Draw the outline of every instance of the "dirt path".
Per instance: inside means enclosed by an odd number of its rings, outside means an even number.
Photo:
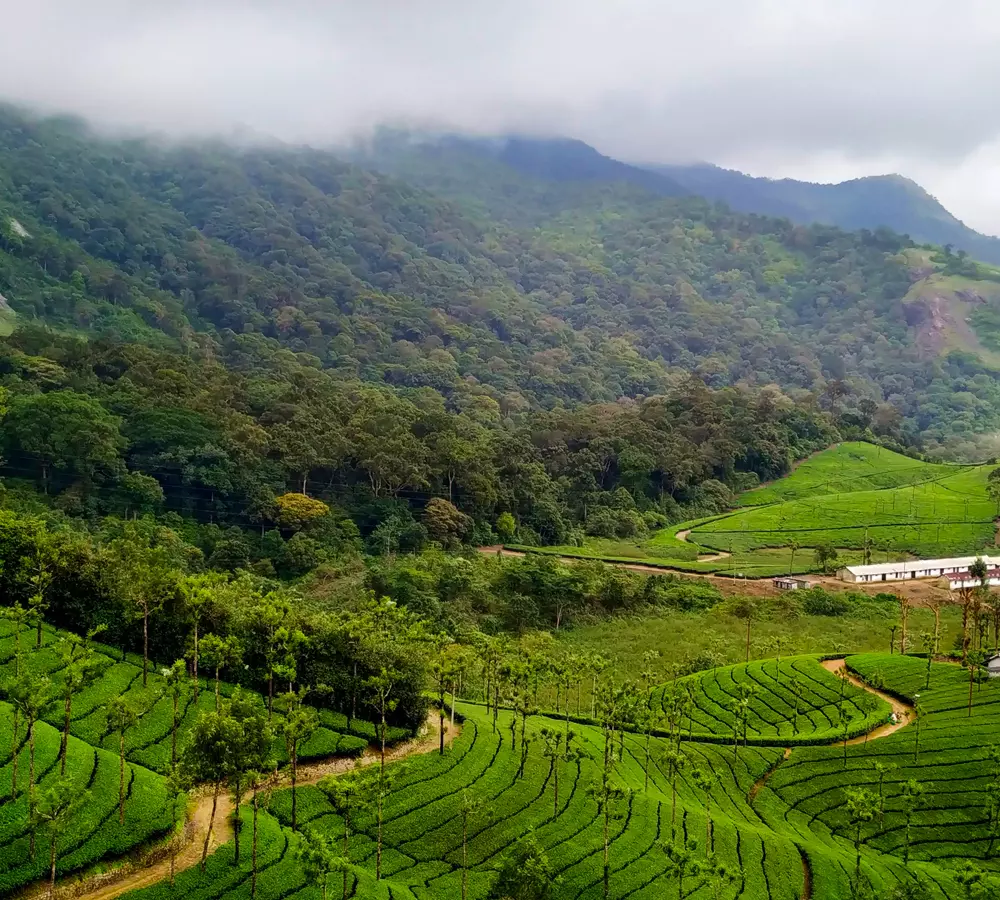
[[[146,859],[88,879],[79,880],[72,877],[57,884],[56,895],[61,900],[112,900],[130,891],[149,886],[170,877],[170,857],[164,845]],[[181,872],[199,863],[211,816],[212,802],[212,789],[199,788],[194,794],[182,840],[183,844],[176,857],[176,873]],[[379,748],[371,746],[359,758],[337,757],[298,766],[297,786],[313,785],[328,775],[344,773],[358,765],[372,765],[380,760]],[[428,716],[426,734],[387,749],[386,760],[391,763],[406,757],[436,751],[439,746],[438,715],[433,713]],[[209,850],[209,854],[234,838],[232,798],[224,790],[219,797]],[[26,898],[47,897],[48,885],[37,884],[19,896]],[[458,725],[453,725],[445,717],[445,743],[450,745],[461,730]],[[290,785],[290,778],[284,774],[276,783],[284,788]]]
[[[875,740],[889,735],[899,730],[909,724],[912,711],[912,707],[891,696],[868,685],[859,678],[848,672],[847,677],[848,681],[855,686],[871,693],[890,704],[898,719],[895,724],[889,723],[879,726],[867,734],[848,740],[848,745],[863,743],[868,740]],[[834,674],[838,674],[847,670],[845,658],[825,660],[821,663],[826,670]],[[841,747],[844,742],[837,742]]]
[[[777,770],[781,764],[787,761],[790,757],[792,752],[792,748],[786,748],[782,758],[760,778],[756,781],[748,793],[747,797],[748,803],[752,806],[759,792],[771,777]]]
[[[801,859],[803,871],[803,888],[801,900],[811,900],[812,894],[812,871],[807,856],[800,846],[799,851]]]

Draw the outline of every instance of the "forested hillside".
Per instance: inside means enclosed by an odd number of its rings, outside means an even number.
[[[581,531],[618,537],[731,506],[734,493],[786,472],[791,461],[846,435],[912,444],[994,427],[1000,406],[994,374],[969,353],[927,358],[916,345],[901,302],[913,280],[910,243],[886,231],[850,233],[733,213],[696,199],[661,196],[644,186],[530,177],[462,142],[420,146],[392,138],[375,146],[365,169],[319,150],[273,147],[238,150],[221,145],[173,146],[100,139],[76,121],[36,121],[8,108],[0,114],[0,290],[18,325],[0,351],[6,410],[3,432],[9,495],[24,498],[25,479],[71,516],[175,511],[207,525],[272,529],[274,545],[265,557],[280,574],[306,572],[324,555],[369,540],[378,550],[516,537],[523,542],[563,543]],[[229,547],[231,569],[261,554]],[[199,541],[213,555],[218,537]]]

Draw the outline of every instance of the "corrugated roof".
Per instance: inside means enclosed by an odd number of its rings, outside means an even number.
[[[954,558],[897,562],[878,564],[845,566],[846,570],[857,576],[908,573],[934,569],[969,568],[979,557],[990,567],[1000,566],[1000,557],[990,557],[984,555],[980,557],[972,556]]]

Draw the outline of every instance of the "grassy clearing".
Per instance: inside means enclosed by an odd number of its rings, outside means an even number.
[[[808,498],[745,509],[695,528],[691,536],[704,546],[744,552],[766,547],[785,546],[794,539],[804,546],[827,544],[847,548],[862,549],[867,535],[873,546],[874,559],[881,561],[887,554],[904,551],[926,557],[972,553],[994,543],[996,504],[986,496],[986,480],[991,467],[983,466],[958,470],[940,479],[898,488],[812,496]]]
[[[700,657],[710,664],[725,665],[743,661],[745,652],[746,622],[730,614],[725,606],[717,606],[707,610],[691,612],[665,611],[654,616],[620,617],[598,624],[576,626],[559,634],[559,644],[572,653],[599,653],[609,660],[615,675],[622,678],[635,676],[638,660],[643,660],[649,652],[656,655],[649,664],[657,680],[664,681],[671,677],[673,667]],[[883,652],[889,649],[890,626],[898,621],[898,609],[892,604],[867,604],[853,614],[837,616],[798,614],[788,616],[785,596],[762,618],[752,624],[751,658],[758,659],[774,656],[779,649],[783,656],[798,654],[834,654],[852,652]],[[960,612],[948,606],[942,613],[942,648],[951,648],[961,631]],[[908,626],[911,636],[933,631],[933,615],[927,609],[910,609]]]
[[[952,465],[928,463],[910,458],[881,447],[863,442],[846,442],[830,448],[805,460],[787,477],[744,493],[739,497],[741,506],[756,506],[778,502],[868,490],[880,490],[896,488],[947,477],[967,468]]]

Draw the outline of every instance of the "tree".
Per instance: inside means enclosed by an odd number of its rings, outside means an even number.
[[[879,807],[877,797],[871,792],[863,788],[846,789],[845,796],[845,811],[849,822],[854,832],[853,840],[856,854],[855,877],[855,884],[860,886],[861,846],[861,839],[864,826],[874,818]]]
[[[460,511],[448,500],[441,498],[431,498],[425,507],[422,518],[424,524],[431,539],[438,542],[446,549],[452,549],[460,545],[473,524],[471,518]]]
[[[21,673],[22,650],[21,645],[21,634],[25,626],[31,618],[31,611],[23,607],[19,602],[15,602],[13,606],[0,608],[0,617],[11,621],[14,626],[15,645],[14,660],[15,667],[14,674],[15,678],[19,677]],[[15,732],[17,726],[15,721]]]
[[[119,431],[119,419],[109,414],[96,399],[70,390],[33,394],[20,394],[14,397],[4,421],[4,440],[9,451],[33,457],[39,464],[43,492],[47,493],[52,470],[65,470],[89,482],[104,475],[113,476],[122,469],[121,452],[125,442]]]
[[[982,670],[985,668],[986,661],[988,657],[988,652],[981,650],[972,650],[967,653],[965,662],[969,672],[968,709],[968,716],[972,717],[973,701],[973,686],[977,677],[981,677]]]
[[[924,787],[914,779],[909,779],[904,785],[900,796],[904,822],[904,863],[908,863],[911,843],[911,824],[914,813],[924,803]]]
[[[52,567],[56,560],[56,554],[53,543],[46,540],[36,544],[33,556],[33,571],[29,578],[31,593],[28,600],[29,615],[35,626],[36,632],[36,649],[40,648],[42,643],[42,629],[49,606],[48,592],[53,578]]]
[[[735,618],[746,620],[746,662],[750,661],[751,632],[752,622],[760,613],[760,606],[758,602],[755,598],[748,596],[738,598],[731,603],[729,611]]]
[[[915,695],[912,710],[915,731],[914,754],[914,764],[918,761],[921,722],[925,714],[925,709],[920,702],[919,695]]]
[[[216,600],[219,589],[226,583],[226,577],[218,573],[200,573],[183,577],[178,583],[178,587],[185,611],[192,628],[191,637],[192,681],[194,692],[194,702],[197,703],[199,690],[200,626],[203,619],[209,613]]]
[[[997,516],[1000,517],[1000,466],[991,470],[988,476],[987,483],[987,496],[997,504]]]
[[[46,677],[24,671],[6,687],[7,697],[17,711],[24,717],[29,753],[28,799],[29,815],[35,804],[35,725],[52,698],[52,682]],[[18,757],[17,734],[15,729],[12,751],[12,800],[17,798],[17,767]],[[33,860],[35,852],[35,834],[33,830],[30,839],[30,855]]]
[[[880,826],[883,822],[885,813],[885,798],[884,785],[886,776],[899,768],[896,765],[883,763],[876,760],[873,764],[873,769],[876,777],[878,788],[878,815]]]
[[[671,838],[675,835],[677,799],[677,783],[680,773],[687,764],[687,757],[678,749],[667,749],[660,757],[661,765],[666,767],[668,776],[671,786]]]
[[[714,839],[711,815],[711,793],[718,780],[718,776],[709,771],[697,769],[691,774],[695,785],[703,792],[706,818],[706,844],[705,848],[706,858],[710,858],[714,850]]]
[[[177,576],[168,553],[164,547],[154,545],[149,535],[131,523],[126,523],[122,536],[112,541],[109,548],[113,559],[112,570],[116,579],[118,592],[125,602],[128,613],[143,622],[143,687],[147,686],[149,654],[149,621],[152,614],[161,608],[167,596],[176,590]]]
[[[307,827],[301,832],[298,846],[295,851],[295,856],[300,862],[308,878],[321,887],[323,900],[327,900],[327,889],[329,876],[337,872],[346,871],[348,867],[348,861],[337,852],[334,839]]]
[[[814,558],[817,565],[826,573],[830,571],[838,560],[838,552],[835,547],[829,544],[823,544],[816,547],[814,551]]]
[[[220,708],[220,697],[221,675],[222,670],[234,668],[242,663],[242,646],[236,637],[231,635],[223,637],[213,634],[206,634],[201,641],[201,658],[205,665],[214,671],[215,693],[215,707],[218,712]]]
[[[956,882],[962,886],[966,900],[980,900],[990,895],[987,889],[986,876],[983,870],[967,859],[962,864],[955,875]]]
[[[183,660],[176,660],[171,667],[161,669],[161,675],[164,680],[164,692],[170,696],[172,705],[171,736],[171,768],[175,767],[177,762],[177,739],[179,720],[179,703],[186,690],[187,684],[187,675],[186,666]]]
[[[793,538],[789,543],[790,556],[789,571],[789,577],[794,573],[794,562],[795,556],[800,547],[799,542]]]
[[[472,796],[468,789],[463,789],[461,800],[462,840],[462,867],[461,900],[467,900],[467,878],[468,870],[467,847],[468,833],[470,821],[479,815],[483,807],[483,801]]]
[[[71,634],[60,640],[60,654],[63,665],[63,687],[64,719],[60,751],[60,776],[65,775],[73,697],[96,677],[99,664],[90,643],[93,638],[103,630],[102,626],[88,632],[87,637],[82,639],[76,635]]]
[[[450,639],[442,635],[438,640],[433,660],[430,669],[434,684],[438,694],[439,732],[439,754],[443,756],[445,744],[445,724],[446,692],[456,674],[455,658],[452,650],[453,644]]]
[[[279,525],[293,531],[300,531],[307,528],[321,519],[329,515],[330,507],[322,501],[308,497],[303,493],[287,493],[275,498],[275,503],[277,510],[277,521]]]
[[[49,895],[50,900],[54,897],[57,862],[57,839],[65,830],[77,808],[84,804],[89,796],[89,791],[82,791],[71,779],[60,777],[52,786],[43,791],[33,808],[30,825],[33,833],[42,825],[47,829],[49,836]]]
[[[252,821],[251,856],[251,900],[255,900],[257,891],[258,863],[259,814],[261,809],[266,808],[270,801],[271,789],[274,784],[273,771],[250,770],[246,774],[247,784],[251,792]]]
[[[229,781],[233,796],[233,808],[238,811],[241,807],[245,790],[256,774],[273,767],[271,753],[274,735],[263,709],[256,698],[243,694],[238,687],[226,709],[227,716],[237,724],[240,733],[230,764]],[[237,817],[234,832],[234,865],[239,865],[241,852],[241,824]]]
[[[179,813],[183,811],[183,807],[180,801],[183,794],[191,788],[192,784],[187,774],[178,766],[174,765],[167,780],[167,788],[172,810],[172,828],[173,834],[170,849],[170,883],[172,887],[175,883],[176,869],[176,862],[179,846],[181,842],[177,833]]]
[[[611,779],[609,770],[605,769],[602,773],[599,783],[588,785],[588,796],[597,804],[597,810],[603,821],[603,882],[604,898],[608,897],[610,870],[609,860],[610,842],[610,822],[614,816],[617,805],[628,800],[631,792],[621,785],[614,783]]]
[[[518,842],[510,852],[503,857],[487,895],[488,900],[547,900],[551,895],[553,887],[560,881],[549,861],[547,856],[538,844],[533,835],[529,835]]]
[[[517,526],[516,520],[510,512],[503,512],[497,517],[495,529],[502,544],[508,544],[513,542],[516,536]]]
[[[674,840],[659,845],[667,858],[665,874],[671,877],[676,877],[678,888],[678,900],[684,900],[684,880],[688,877],[696,877],[702,870],[702,863],[696,858],[697,843],[683,838],[678,841]]]
[[[138,725],[138,715],[132,706],[121,696],[111,697],[105,707],[106,733],[117,733],[119,741],[119,823],[123,825],[125,817],[125,733]]]
[[[550,771],[553,782],[553,816],[558,815],[559,785],[559,763],[572,763],[581,757],[582,751],[572,745],[576,734],[572,731],[567,732],[543,726],[539,733],[542,744],[542,755],[550,761]]]
[[[357,765],[351,772],[343,776],[327,776],[318,783],[319,788],[343,823],[343,836],[342,855],[346,861],[350,862],[350,836],[355,817],[375,802],[377,787],[377,776],[372,768]],[[348,887],[347,872],[345,868],[343,882],[343,900],[347,899]]]
[[[704,864],[702,870],[707,877],[712,886],[714,900],[718,900],[722,891],[728,887],[743,879],[743,871],[738,868],[734,870],[719,862],[712,861]]]
[[[298,755],[301,745],[314,734],[319,724],[318,715],[313,708],[305,705],[303,701],[305,692],[301,690],[298,694],[291,692],[284,696],[288,709],[280,727],[285,742],[291,779],[291,825],[293,832],[297,827],[297,793]]]
[[[238,722],[222,712],[212,711],[200,714],[192,729],[189,740],[182,753],[181,766],[192,782],[210,782],[213,786],[213,799],[208,828],[204,840],[200,868],[204,871],[217,809],[219,792],[223,783],[233,771],[232,762],[239,750],[238,745],[243,738],[243,731]]]

